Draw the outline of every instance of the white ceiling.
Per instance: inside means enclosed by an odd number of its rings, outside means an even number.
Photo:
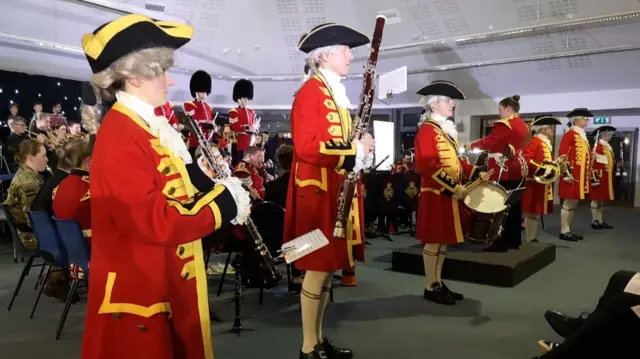
[[[143,7],[149,3],[165,5],[165,14],[183,19],[195,27],[195,37],[178,55],[177,66],[188,69],[204,69],[213,74],[239,76],[301,75],[304,56],[294,47],[302,34],[321,22],[336,22],[347,24],[367,34],[371,34],[378,11],[396,9],[402,22],[386,26],[382,43],[383,47],[425,40],[434,40],[566,20],[568,14],[575,19],[640,10],[640,0],[398,0],[110,0]],[[456,82],[470,98],[602,90],[640,87],[639,51],[632,51],[465,69],[461,70],[408,75],[409,91],[388,101],[393,104],[417,103],[416,90],[435,79],[444,79]],[[597,48],[640,44],[640,16],[630,23],[585,28],[566,32],[445,48],[419,47],[382,53],[378,65],[379,74],[406,65],[411,69],[472,62],[485,61]],[[112,12],[65,0],[0,0],[0,13],[4,15],[0,27],[2,33],[78,47],[83,34],[118,16]],[[5,43],[0,35],[0,69],[83,80],[90,76],[86,60],[77,54]],[[298,85],[298,81],[255,81],[254,106],[288,106]],[[230,104],[233,81],[215,80],[210,102],[221,105]],[[176,75],[177,85],[169,95],[174,102],[188,99],[188,75]],[[362,47],[355,52],[357,65],[352,67],[354,73],[360,72],[368,51]],[[353,103],[357,101],[361,85],[358,80],[349,80],[347,86]]]

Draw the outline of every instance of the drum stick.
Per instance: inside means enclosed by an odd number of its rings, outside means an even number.
[[[468,191],[472,189],[481,183],[481,181],[480,179],[476,179],[476,180],[466,185],[465,188]],[[495,169],[492,169],[487,172],[486,172],[485,176],[491,176],[495,171]]]

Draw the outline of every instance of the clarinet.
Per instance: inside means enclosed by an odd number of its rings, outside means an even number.
[[[261,256],[264,266],[266,278],[269,281],[277,282],[282,279],[282,275],[277,269],[275,265],[275,261],[271,255],[256,227],[251,218],[248,218],[246,223],[244,225],[252,238],[255,245],[255,249]],[[203,155],[209,166],[215,174],[216,179],[224,179],[229,177],[229,174],[216,162],[215,157],[204,135],[201,131],[197,123],[193,117],[187,115],[190,127],[197,139]]]
[[[366,133],[369,127],[373,100],[375,93],[375,84],[376,68],[383,31],[386,20],[385,16],[379,15],[377,18],[371,45],[369,58],[367,63],[363,81],[363,87],[360,99],[360,103],[356,117],[353,121],[352,130],[347,141],[352,142],[359,139]],[[361,173],[352,171],[348,171],[345,175],[340,187],[338,199],[338,207],[336,219],[334,227],[333,236],[339,238],[346,238],[346,225],[355,191],[356,184]]]

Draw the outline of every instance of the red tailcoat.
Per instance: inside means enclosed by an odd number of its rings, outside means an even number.
[[[70,175],[63,179],[53,192],[53,212],[56,217],[62,219],[71,219],[77,221],[90,244],[92,231],[91,220],[91,214],[89,182],[89,173],[86,171],[75,169],[71,171]]]
[[[590,200],[601,201],[610,201],[614,199],[613,183],[615,170],[615,158],[610,144],[600,139],[599,142],[595,148],[595,154],[591,153],[594,155],[595,159],[593,166],[593,172],[599,176],[600,184],[592,187],[589,196]]]
[[[552,149],[549,144],[536,134],[524,149],[523,156],[528,166],[528,177],[526,180],[526,186],[521,203],[523,213],[539,215],[545,215],[553,212],[553,184],[544,184],[538,183],[533,179],[534,175],[544,173],[545,169],[542,166],[543,161],[553,161]]]
[[[364,261],[364,208],[360,181],[358,184],[347,223],[345,240],[332,237],[336,217],[339,188],[344,176],[345,169],[352,169],[355,164],[356,146],[346,141],[353,125],[348,110],[338,108],[325,79],[319,73],[303,85],[296,95],[292,108],[291,121],[294,154],[287,198],[285,224],[284,243],[319,228],[330,241],[328,245],[296,261],[296,267],[303,270],[330,272],[353,266],[355,260]]]
[[[184,103],[184,109],[186,113],[193,112],[195,113],[192,116],[199,124],[204,123],[210,123],[212,126],[213,117],[212,112],[214,108],[205,102],[206,101],[195,100],[190,102]],[[199,145],[198,141],[193,132],[190,132],[189,137],[189,147],[198,147]],[[202,125],[201,128],[203,135],[204,133],[205,138],[209,138],[210,132],[214,129],[202,129]]]
[[[416,238],[423,243],[444,244],[453,244],[463,242],[466,231],[466,213],[463,209],[464,204],[452,198],[453,194],[462,183],[464,176],[474,180],[480,172],[466,161],[461,160],[458,153],[458,143],[444,132],[435,121],[427,121],[419,128],[415,141],[415,161],[417,170],[421,177],[421,185],[418,206],[418,212]]]
[[[163,116],[168,119],[169,123],[172,127],[178,131],[180,131],[180,123],[176,115],[170,102],[167,102],[166,104],[162,106],[155,109],[155,114],[158,116]]]
[[[410,162],[406,164],[409,169],[409,170],[406,169],[403,162],[401,161],[396,163],[391,166],[391,172],[394,173],[404,173],[406,172],[415,171],[415,164],[414,162]]]
[[[249,108],[237,107],[229,110],[229,122],[231,130],[236,133],[237,139],[237,147],[238,151],[243,151],[250,146],[254,135],[251,131],[251,127],[254,125],[255,119],[255,112]]]
[[[255,189],[258,193],[261,199],[264,199],[265,191],[264,184],[265,180],[259,173],[256,168],[255,168],[248,163],[244,161],[240,161],[234,170],[233,175],[241,180],[247,186]]]
[[[522,166],[516,155],[524,148],[529,136],[529,129],[526,123],[520,118],[517,113],[508,118],[495,121],[495,126],[492,132],[487,136],[471,144],[471,148],[489,151],[490,154],[503,154],[507,146],[511,147],[514,157],[507,161],[506,164],[508,171],[502,172],[501,180],[518,180],[522,179]],[[497,181],[500,174],[500,168],[497,164],[495,158],[490,157],[488,163],[488,169],[496,170],[490,179]]]
[[[567,155],[572,171],[572,175],[575,181],[571,183],[564,180],[564,176],[560,176],[559,193],[560,198],[575,199],[581,200],[587,198],[585,197],[590,191],[590,153],[588,140],[584,137],[573,127],[564,134],[561,140],[558,156]]]
[[[237,215],[235,203],[230,193],[222,185],[205,194],[196,194],[183,161],[162,145],[143,120],[130,109],[117,102],[107,114],[99,130],[93,150],[90,183],[93,231],[89,291],[82,351],[82,359],[173,359],[178,358],[213,359],[206,276],[201,239]]]

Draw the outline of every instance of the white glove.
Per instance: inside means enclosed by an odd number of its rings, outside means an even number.
[[[365,169],[369,169],[373,167],[374,161],[374,154],[372,151],[365,159],[363,164],[364,168]]]
[[[215,180],[216,184],[223,185],[227,189],[228,189],[235,201],[237,209],[237,216],[230,222],[235,225],[241,225],[247,222],[250,216],[251,210],[251,199],[249,193],[242,186],[242,182],[238,178],[232,177],[228,177],[220,180]]]
[[[186,113],[188,116],[193,116],[195,114],[195,110],[193,110]]]
[[[357,173],[361,171],[361,170],[365,168],[365,164],[366,158],[364,148],[362,144],[358,141],[357,140],[354,142],[356,146],[356,154],[355,165],[353,169],[353,172]]]

